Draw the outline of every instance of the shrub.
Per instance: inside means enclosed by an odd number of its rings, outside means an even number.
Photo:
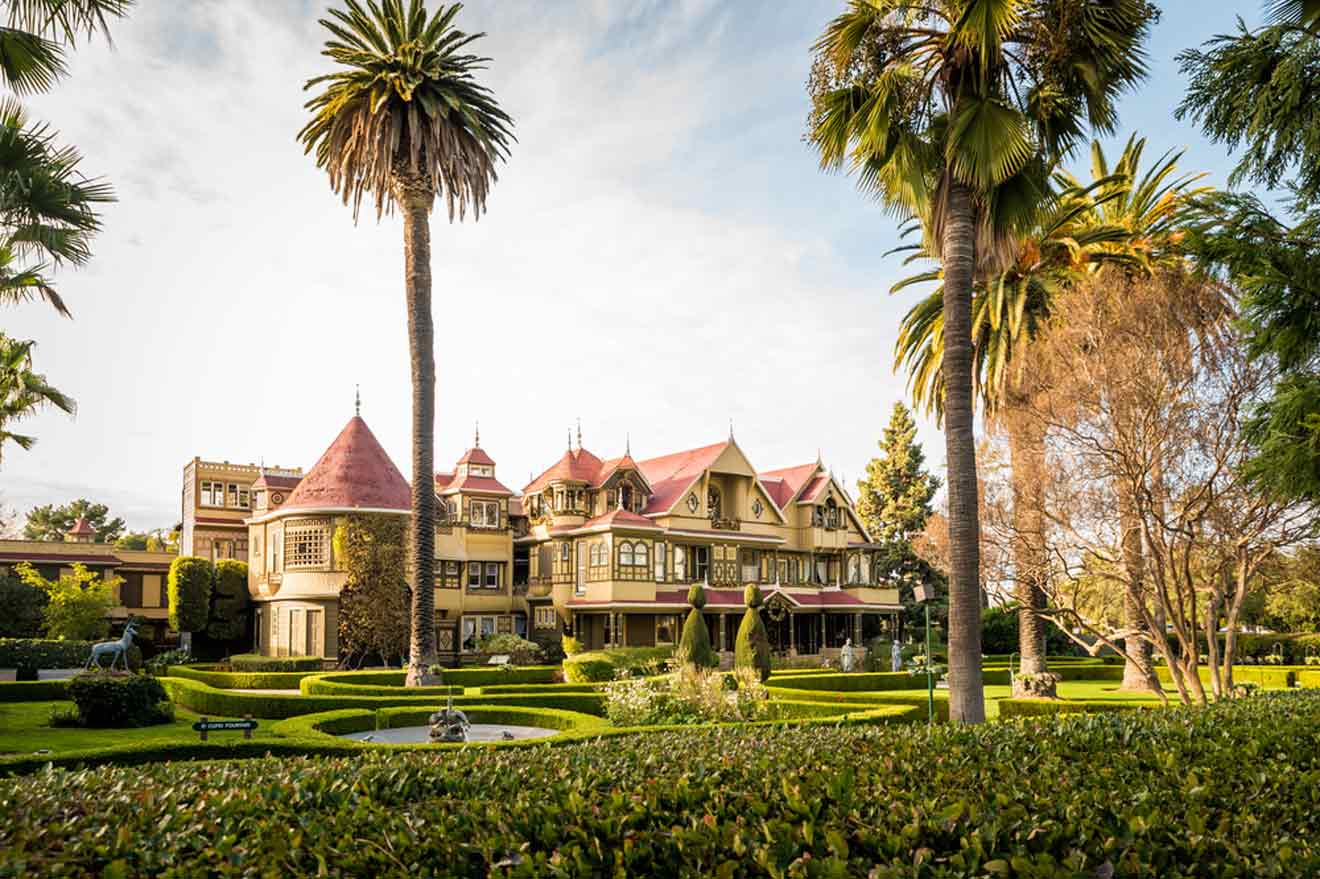
[[[89,658],[94,641],[76,640],[18,639],[0,639],[0,668],[14,668],[18,670],[20,679],[35,679],[37,671],[43,669],[83,668]],[[141,650],[134,645],[128,649],[128,662],[131,669],[141,668],[142,662]]]
[[[758,610],[762,599],[759,588],[754,584],[749,584],[745,591],[745,601],[747,608],[739,627],[735,645],[735,668],[755,668],[759,673],[763,681],[768,678],[772,670],[769,640]]]
[[[16,566],[15,570],[25,583],[44,592],[47,597],[47,603],[43,610],[42,632],[46,637],[57,640],[94,640],[104,638],[110,630],[107,620],[108,613],[117,604],[113,596],[113,587],[122,582],[122,578],[114,575],[98,575],[80,563],[75,563],[70,571],[61,574],[53,581],[45,579],[33,566],[25,562]]]
[[[230,641],[243,637],[246,632],[246,613],[249,602],[248,583],[248,567],[245,562],[233,559],[225,559],[217,562],[214,569],[214,584],[206,630],[207,636],[218,641]]]
[[[171,722],[173,718],[172,707],[159,680],[153,677],[141,675],[83,674],[72,679],[67,686],[68,696],[76,703],[80,725],[88,727],[138,727]]]
[[[540,645],[514,634],[495,634],[483,638],[479,644],[480,652],[491,655],[508,655],[511,665],[522,666],[533,665],[541,660],[542,652]]]
[[[168,597],[168,620],[170,627],[180,632],[194,632],[202,630],[207,624],[210,607],[210,601],[215,573],[213,564],[203,557],[181,556],[174,559],[170,566],[167,583]]]
[[[571,657],[575,656],[583,651],[583,646],[579,639],[569,634],[564,634],[561,638],[561,647],[566,657]]]
[[[569,658],[563,662],[563,669],[565,680],[570,683],[586,683],[612,681],[616,676],[616,667],[613,662],[606,658],[594,659]]]
[[[311,737],[327,757],[318,760],[258,759],[196,766],[174,763],[92,772],[44,772],[5,782],[6,821],[1,831],[11,873],[90,875],[221,875],[268,870],[285,875],[316,874],[325,863],[338,875],[417,876],[419,864],[444,865],[434,872],[456,875],[693,876],[711,875],[824,876],[1296,876],[1316,875],[1320,860],[1314,837],[1314,778],[1320,763],[1320,695],[1303,692],[1233,701],[1207,709],[1030,719],[1018,723],[924,729],[837,725],[835,720],[680,730],[550,747],[400,752]],[[182,759],[290,752],[278,739],[222,747],[192,743],[154,751]],[[241,846],[219,834],[241,832]]]
[[[707,602],[702,584],[695,584],[689,589],[688,602],[692,608],[686,618],[682,632],[679,649],[685,656],[688,661],[702,667],[713,668],[718,666],[719,660],[711,645],[710,637],[702,611]]]
[[[30,638],[39,635],[48,597],[44,591],[11,574],[0,574],[0,637],[11,638]]]
[[[269,657],[253,654],[240,654],[229,657],[228,663],[235,671],[250,672],[318,672],[324,669],[324,660],[319,657]]]

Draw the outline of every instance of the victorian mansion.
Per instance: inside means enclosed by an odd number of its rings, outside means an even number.
[[[708,627],[717,650],[731,651],[747,583],[758,583],[766,596],[763,612],[774,649],[788,655],[817,655],[876,635],[901,612],[897,590],[878,581],[873,545],[847,494],[820,461],[759,473],[732,436],[718,443],[638,461],[629,454],[603,460],[577,442],[518,493],[499,481],[495,459],[476,440],[449,472],[435,474],[438,510],[435,596],[441,657],[453,661],[478,650],[482,637],[507,632],[549,643],[570,632],[589,648],[675,644],[691,583],[706,583]],[[255,650],[270,655],[338,656],[338,598],[346,576],[332,536],[344,517],[360,513],[409,516],[410,486],[361,417],[355,415],[310,470],[246,468],[194,460],[184,469],[184,554],[241,557],[249,562],[249,590],[256,607]]]

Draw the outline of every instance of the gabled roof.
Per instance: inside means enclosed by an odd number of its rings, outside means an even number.
[[[265,487],[281,489],[291,489],[297,486],[303,477],[295,476],[285,476],[268,474],[263,472],[252,485],[255,487]]]
[[[644,513],[653,514],[668,512],[689,488],[719,457],[729,445],[729,440],[638,462],[638,467],[652,487],[652,495]]]
[[[491,494],[512,496],[513,492],[493,477],[474,476],[470,474],[456,477],[452,474],[437,474],[437,492],[446,495],[462,492]],[[440,479],[442,475],[448,477],[443,488],[441,488]]]
[[[523,490],[523,494],[535,492],[555,481],[572,481],[593,484],[599,479],[603,464],[602,460],[580,446],[577,450],[568,449],[558,461],[530,483]]]
[[[495,462],[486,452],[479,447],[472,447],[467,450],[462,457],[458,460],[457,464],[471,463],[472,464],[494,466]]]
[[[812,463],[758,473],[758,478],[766,492],[781,509],[787,506],[816,472],[820,465],[817,461]]]
[[[283,512],[293,509],[340,509],[349,508],[411,510],[411,491],[409,485],[361,417],[354,415],[310,471],[299,483],[279,511]]]

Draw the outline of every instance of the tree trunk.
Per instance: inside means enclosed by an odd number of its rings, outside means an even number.
[[[1040,674],[1048,671],[1045,646],[1046,623],[1041,614],[1045,607],[1045,591],[1043,587],[1047,563],[1044,528],[1044,498],[1043,475],[1045,455],[1045,426],[1024,407],[1010,400],[1005,413],[1005,423],[1009,439],[1012,486],[1014,589],[1018,607],[1020,670],[1022,674]]]
[[[409,549],[412,592],[409,666],[405,684],[420,687],[429,667],[437,661],[434,591],[434,552],[436,499],[433,464],[435,392],[429,217],[435,196],[423,179],[413,175],[395,174],[396,199],[403,209],[405,280],[412,387],[412,510]]]
[[[944,413],[948,483],[950,566],[948,632],[950,719],[956,723],[983,723],[985,718],[981,661],[981,592],[979,554],[978,478],[976,464],[972,386],[971,297],[974,266],[974,215],[970,189],[955,182],[950,187],[942,245],[944,337],[943,370],[944,384]]]
[[[1125,567],[1124,624],[1129,631],[1145,630],[1147,626],[1143,608],[1146,600],[1144,576],[1144,553],[1142,531],[1130,484],[1119,478],[1117,487],[1123,562]],[[1156,692],[1162,689],[1154,668],[1150,642],[1138,635],[1133,635],[1124,639],[1125,666],[1120,689],[1124,691]]]

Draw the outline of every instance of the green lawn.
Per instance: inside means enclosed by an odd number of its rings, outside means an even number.
[[[12,754],[29,754],[44,750],[57,754],[84,749],[141,742],[197,742],[200,736],[190,728],[200,715],[176,705],[176,718],[173,723],[141,728],[119,729],[52,728],[47,724],[52,709],[71,709],[74,704],[68,700],[39,702],[0,703],[0,756]],[[269,729],[276,721],[261,720],[253,735],[255,739],[273,738]],[[240,730],[208,734],[211,740],[224,741],[243,738]],[[208,716],[208,720],[235,719]]]

